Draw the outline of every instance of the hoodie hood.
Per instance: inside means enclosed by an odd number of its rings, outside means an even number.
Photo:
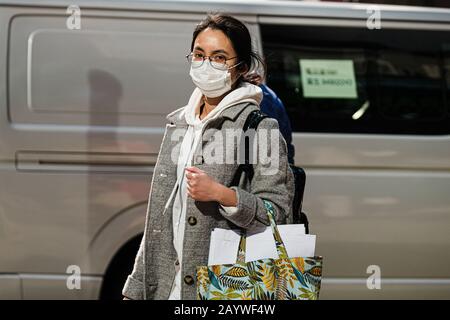
[[[225,109],[234,105],[247,102],[259,105],[263,97],[262,91],[260,87],[243,81],[241,85],[232,91],[222,99],[220,103],[204,118],[200,120],[198,116],[198,109],[200,106],[203,95],[199,89],[195,88],[184,110],[184,116],[189,126],[200,126],[211,119],[215,118]]]
[[[188,125],[185,135],[181,144],[177,167],[177,180],[167,201],[163,212],[165,212],[169,206],[171,201],[183,180],[184,166],[192,164],[192,151],[196,149],[197,145],[201,140],[201,134],[203,126],[209,121],[217,117],[226,109],[237,104],[246,103],[251,103],[259,106],[263,96],[262,89],[258,86],[245,82],[243,82],[240,86],[232,91],[222,99],[220,103],[204,118],[200,120],[197,110],[200,106],[203,95],[199,89],[195,88],[190,98],[188,103],[183,109],[179,116],[184,117]]]

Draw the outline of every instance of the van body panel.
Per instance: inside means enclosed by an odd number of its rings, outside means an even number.
[[[23,289],[23,299],[30,300],[91,300],[98,299],[102,281],[102,278],[97,276],[82,276],[78,278],[71,278],[67,275],[21,274],[21,278]]]
[[[293,133],[293,139],[297,151],[295,161],[305,167],[322,168],[384,169],[411,170],[450,171],[450,148],[446,147],[450,145],[450,135],[428,136],[374,135],[356,134],[333,134]]]
[[[3,300],[15,300],[22,299],[21,284],[19,275],[15,274],[0,274],[0,299]]]
[[[87,255],[83,258],[87,259],[81,264],[88,265],[92,274],[101,275],[105,274],[109,263],[117,252],[127,243],[137,237],[142,237],[144,231],[145,219],[145,215],[147,208],[147,201],[126,209],[119,213],[113,216],[103,225],[92,239],[87,250]]]
[[[209,4],[202,1],[78,1],[82,14],[82,30],[67,30],[66,25],[68,1],[12,1],[0,0],[0,147],[0,257],[9,257],[0,261],[0,298],[63,299],[93,299],[98,297],[103,276],[115,254],[129,241],[142,233],[151,178],[164,130],[166,114],[186,104],[193,87],[188,75],[189,69],[185,59],[195,25],[209,10],[224,10],[245,21],[252,34],[255,48],[264,52],[264,36],[261,31],[267,24],[339,28],[365,28],[368,5],[274,1],[254,1],[243,4],[236,1],[219,1]],[[320,297],[346,299],[449,298],[450,260],[449,250],[450,202],[450,135],[414,135],[318,133],[294,132],[293,140],[296,150],[296,164],[306,169],[307,177],[303,208],[310,220],[312,233],[317,235],[317,254],[324,256],[324,278]],[[450,20],[450,10],[397,6],[377,6],[381,11],[386,30],[410,30],[447,31]],[[81,291],[67,289],[67,267],[71,265],[80,266],[83,275]],[[381,267],[382,290],[369,290],[367,286],[368,267],[374,265]],[[291,122],[303,120],[291,117]]]
[[[324,169],[306,169],[308,183],[305,192],[304,209],[310,219],[311,233],[318,235],[316,248],[328,263],[324,269],[324,275],[328,277],[362,278],[368,276],[366,270],[369,265],[379,265],[383,278],[450,278],[450,253],[447,249],[450,242],[448,227],[450,223],[450,200],[448,196],[450,172],[440,172],[384,170]],[[432,261],[439,257],[439,263],[428,264],[424,267],[423,261]]]
[[[364,278],[360,279],[337,279],[327,278],[322,281],[320,299],[327,300],[333,299],[346,300],[416,300],[420,299],[447,300],[450,289],[450,283],[448,279],[438,279],[434,278],[428,279],[389,279],[383,278],[381,282],[381,290],[367,288],[367,279]]]

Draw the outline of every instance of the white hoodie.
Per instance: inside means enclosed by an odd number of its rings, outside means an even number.
[[[174,246],[177,253],[179,263],[175,279],[172,288],[169,300],[181,300],[181,274],[180,270],[182,265],[184,232],[186,212],[186,206],[187,194],[186,187],[187,185],[184,172],[185,168],[192,165],[192,160],[193,152],[198,144],[202,139],[201,135],[204,125],[209,121],[217,117],[226,109],[231,106],[245,102],[250,102],[259,106],[263,96],[262,91],[258,86],[245,82],[237,88],[224,97],[220,103],[204,118],[200,120],[199,115],[199,110],[203,94],[196,87],[190,98],[188,103],[180,113],[180,117],[185,117],[188,128],[181,144],[177,167],[177,180],[166,204],[167,208],[175,194],[173,209],[173,232],[174,236],[173,241]],[[230,211],[236,210],[236,207],[223,207],[224,209]]]

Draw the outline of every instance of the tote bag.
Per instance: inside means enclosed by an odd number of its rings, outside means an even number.
[[[279,259],[268,258],[249,262],[245,262],[246,246],[246,239],[245,234],[241,235],[236,264],[204,266],[197,266],[197,300],[316,300],[319,296],[322,272],[322,257],[318,256],[310,257],[288,257],[286,249],[278,231],[274,216],[274,210],[270,201],[263,200],[267,211]]]

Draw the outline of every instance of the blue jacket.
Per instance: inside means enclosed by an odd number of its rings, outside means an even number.
[[[284,138],[287,144],[288,152],[288,159],[289,163],[294,164],[294,159],[295,151],[294,147],[292,143],[292,131],[290,121],[288,115],[284,106],[282,102],[272,90],[267,86],[263,84],[259,85],[263,92],[263,99],[260,105],[260,110],[264,113],[278,121],[280,131]]]

